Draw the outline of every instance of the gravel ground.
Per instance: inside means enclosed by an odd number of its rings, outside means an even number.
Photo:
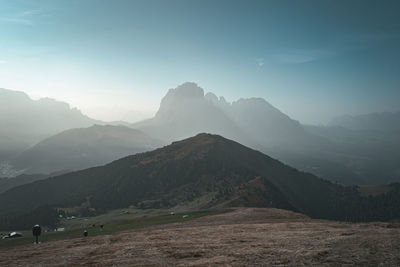
[[[398,225],[386,223],[348,223],[316,220],[312,220],[300,214],[276,209],[250,208],[239,208],[233,212],[200,218],[183,223],[164,225],[100,236],[65,240],[0,249],[0,266],[76,266],[80,265],[91,266],[130,266],[134,265],[147,266],[211,266],[215,265],[236,266],[361,266],[400,266],[400,229]]]

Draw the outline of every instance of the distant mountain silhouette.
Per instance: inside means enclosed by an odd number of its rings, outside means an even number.
[[[32,100],[23,92],[8,90],[0,88],[0,161],[12,158],[25,149],[43,139],[67,129],[81,127],[88,127],[98,122],[84,115],[78,109],[71,109],[67,103],[57,101],[52,99],[46,98],[38,100]]]
[[[307,139],[309,134],[304,131],[300,123],[292,119],[280,111],[262,98],[258,98],[240,99],[231,103],[227,102],[222,98],[217,101],[215,101],[216,96],[212,96],[212,93],[207,93],[207,99],[214,99],[213,103],[227,114],[227,116],[250,135],[252,139],[267,147],[296,146],[303,143],[298,141],[301,139]]]
[[[400,134],[400,111],[398,112],[387,112],[366,114],[355,116],[346,115],[332,119],[329,125],[332,126],[341,126],[341,127],[356,131],[372,131],[388,133],[393,133]]]
[[[258,149],[283,161],[295,167],[312,172],[327,178],[345,183],[363,183],[362,179],[349,168],[334,161],[325,151],[329,151],[333,145],[329,139],[306,131],[300,123],[287,116],[262,98],[256,98],[242,99],[229,103],[223,97],[219,98],[211,92],[204,95],[204,90],[194,83],[185,83],[174,89],[170,89],[161,102],[160,107],[155,117],[132,125],[133,128],[137,128],[153,136],[163,140],[172,141],[195,135],[200,132],[206,132],[223,135],[250,147]]]
[[[393,213],[383,213],[389,216],[400,216],[399,205],[392,205],[390,201],[399,201],[399,189],[391,189],[395,194],[388,199],[361,198],[356,188],[337,185],[307,173],[301,172],[259,152],[217,135],[201,134],[193,137],[150,152],[142,153],[120,159],[106,165],[66,174],[13,188],[0,195],[0,222],[0,228],[10,222],[28,214],[33,217],[36,209],[45,214],[46,208],[77,207],[85,207],[96,213],[111,209],[122,208],[134,205],[140,208],[166,208],[187,204],[196,209],[202,208],[240,206],[275,207],[299,211],[315,218],[363,220],[375,219],[381,210],[377,209],[381,200],[388,203],[384,208],[391,208]]]
[[[229,138],[244,140],[249,142],[250,140],[242,130],[220,109],[214,105],[204,97],[204,91],[194,83],[185,83],[174,89],[170,89],[161,102],[160,107],[154,118],[133,124],[132,127],[139,129],[159,139],[169,141],[174,141],[189,137],[202,132],[218,133]]]
[[[204,90],[194,83],[187,82],[174,89],[170,89],[161,102],[160,107],[154,118],[133,124],[132,127],[140,129],[160,139],[171,141],[189,137],[201,132],[207,132],[219,134],[232,139],[239,141],[248,145],[261,145],[265,147],[285,147],[294,149],[293,146],[303,146],[306,140],[309,144],[315,144],[318,137],[314,136],[313,143],[310,143],[313,138],[309,133],[305,132],[300,123],[288,117],[263,99],[259,98],[241,99],[232,103],[227,103],[223,97],[219,99],[214,94],[210,93],[204,94]]]
[[[306,130],[315,135],[318,135],[327,139],[334,143],[331,155],[338,164],[346,165],[354,171],[362,179],[364,184],[382,184],[400,181],[400,112],[394,113],[384,112],[386,113],[375,113],[356,116],[344,116],[333,119],[331,123],[327,126],[306,126]]]
[[[95,125],[88,128],[80,128],[67,130],[46,139],[40,142],[31,148],[25,151],[11,161],[12,165],[18,170],[22,169],[26,173],[49,173],[61,170],[77,170],[104,164],[125,156],[154,149],[161,146],[162,142],[148,136],[142,132],[125,126]]]

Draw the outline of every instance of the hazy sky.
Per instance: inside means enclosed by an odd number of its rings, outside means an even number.
[[[400,110],[400,1],[298,1],[232,1],[188,0],[184,1],[84,0],[27,0],[0,0],[0,87],[24,91],[35,98],[47,96],[68,102],[90,116],[106,120],[123,118],[127,111],[140,111],[146,116],[157,110],[161,99],[168,89],[187,81],[196,82],[207,91],[223,96],[230,101],[243,97],[260,96],[295,119],[305,123],[327,123],[332,116],[346,113],[355,114],[368,112]]]

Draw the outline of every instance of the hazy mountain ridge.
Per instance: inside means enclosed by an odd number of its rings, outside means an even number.
[[[148,136],[142,132],[125,126],[97,125],[86,128],[79,128],[67,130],[43,140],[31,148],[25,151],[11,161],[14,168],[18,169],[22,169],[27,173],[49,173],[60,170],[78,170],[105,164],[117,159],[133,154],[154,149],[162,145],[162,142]]]
[[[161,102],[160,107],[154,118],[137,123],[132,125],[132,127],[141,129],[150,134],[157,135],[158,138],[173,141],[192,136],[200,132],[207,132],[219,134],[236,140],[247,145],[270,147],[277,147],[281,146],[290,147],[302,145],[305,140],[313,138],[309,133],[305,132],[300,123],[292,119],[274,107],[262,98],[258,98],[240,99],[231,103],[227,102],[223,97],[219,98],[211,92],[204,94],[204,90],[194,83],[187,82],[174,89],[170,89]],[[301,138],[302,142],[298,142]]]
[[[132,127],[138,128],[151,135],[155,134],[158,138],[170,141],[188,137],[203,131],[219,134],[266,153],[275,157],[294,167],[313,173],[321,177],[346,184],[379,184],[400,181],[399,156],[400,135],[395,131],[397,126],[383,126],[389,122],[393,123],[398,120],[396,113],[388,113],[365,115],[353,118],[353,120],[374,121],[373,125],[379,125],[388,130],[381,131],[373,130],[362,130],[356,131],[339,125],[333,126],[313,126],[303,125],[286,115],[262,98],[239,99],[230,103],[210,92],[204,94],[204,90],[194,83],[185,83],[174,89],[170,89],[161,102],[159,110],[154,118],[134,124]]]
[[[399,159],[400,138],[395,125],[384,126],[389,122],[393,124],[398,121],[399,113],[385,113],[350,117],[334,120],[338,125],[341,120],[343,125],[327,126],[314,126],[302,125],[285,114],[262,98],[251,98],[228,102],[222,97],[218,97],[210,92],[204,94],[204,90],[194,83],[184,83],[176,88],[169,90],[162,100],[158,111],[154,117],[134,124],[123,124],[140,130],[164,144],[192,136],[202,132],[207,132],[221,135],[253,148],[258,149],[292,166],[315,174],[321,177],[346,184],[379,184],[400,181]],[[29,159],[46,157],[34,155],[33,151],[39,151],[37,147],[29,149],[16,158],[14,157],[28,147],[30,143],[24,143],[23,139],[16,139],[20,134],[12,135],[5,133],[0,129],[0,161],[3,154],[3,159],[15,158],[11,164],[18,166],[19,170],[30,169]],[[3,95],[8,95],[8,99],[18,99],[15,106],[23,107],[22,103],[34,103],[40,106],[55,106],[62,110],[71,110],[67,104],[47,99],[40,101],[32,101],[25,93],[3,90]],[[3,163],[0,168],[3,175],[17,175],[21,173],[16,170],[10,169],[10,165]],[[92,166],[96,163],[102,164],[106,162],[80,158],[85,161],[80,167],[71,166],[75,169]],[[365,131],[365,124],[370,121],[375,122]],[[47,164],[51,165],[66,169],[64,164]],[[354,123],[345,129],[345,125],[359,120],[363,123]],[[29,129],[21,131],[35,135],[35,129],[31,133]],[[113,153],[110,149],[112,155],[126,156],[126,154]],[[32,127],[42,128],[40,123]],[[44,160],[37,165],[46,165]],[[108,157],[109,162],[117,158]],[[57,170],[53,168],[45,172],[51,172]],[[37,169],[30,172],[36,172],[45,168]],[[65,154],[73,152],[66,149]],[[82,114],[76,110],[74,114]],[[359,126],[359,130],[351,129]],[[115,125],[121,123],[109,123]],[[34,160],[35,164],[39,162]]]
[[[360,182],[364,183],[363,178],[346,166],[335,161],[330,154],[334,144],[329,139],[305,130],[301,124],[280,111],[265,100],[261,98],[240,99],[231,103],[226,101],[223,97],[219,98],[211,92],[204,94],[204,90],[194,83],[185,83],[174,89],[170,89],[161,102],[159,110],[154,118],[133,124],[132,127],[140,129],[149,134],[168,141],[173,141],[195,135],[200,132],[208,132],[221,135],[239,142],[243,144],[262,151],[279,159],[290,165],[319,175],[325,178],[352,184]]]
[[[347,115],[342,116],[334,118],[329,124],[329,126],[341,126],[348,129],[358,131],[374,131],[390,133],[400,133],[400,111],[396,112],[385,112],[364,114],[355,116]]]
[[[335,144],[335,153],[334,160],[339,163],[344,164],[358,172],[359,176],[364,178],[364,183],[369,184],[380,184],[400,181],[400,112],[385,112],[383,113],[376,113],[353,116],[346,115],[335,119],[327,126],[305,126],[306,130],[314,134],[328,139]]]
[[[77,108],[72,108],[66,103],[47,98],[37,100],[33,100],[26,94],[22,92],[3,89],[0,88],[0,126],[0,142],[2,146],[0,146],[0,160],[6,160],[15,156],[30,146],[50,136],[71,128],[83,127],[87,127],[100,122],[83,115]]]
[[[217,133],[225,136],[229,138],[245,140],[250,142],[243,130],[234,123],[225,113],[204,97],[204,90],[193,83],[185,83],[174,89],[170,89],[161,101],[160,107],[154,118],[133,124],[132,127],[139,129],[157,138],[170,142],[175,141],[195,135],[201,132]]]

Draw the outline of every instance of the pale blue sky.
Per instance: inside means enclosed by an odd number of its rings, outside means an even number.
[[[186,81],[196,82],[207,91],[211,91],[231,101],[243,97],[260,96],[295,119],[305,123],[327,123],[331,117],[345,113],[356,114],[368,112],[400,110],[400,36],[399,1],[235,1],[199,1],[69,0],[38,0],[34,1],[0,0],[0,87],[24,91],[35,98],[47,96],[66,101],[94,117],[107,120],[123,118],[128,110],[142,111],[141,116],[147,116],[157,110],[160,100],[167,90]]]

